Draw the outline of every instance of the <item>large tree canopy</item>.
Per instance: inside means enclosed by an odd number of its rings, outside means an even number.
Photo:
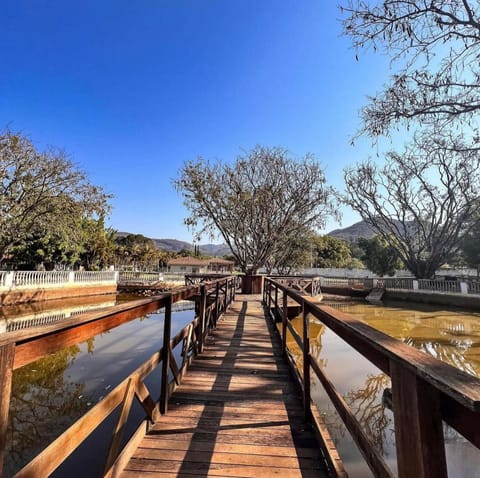
[[[322,236],[317,235],[313,237],[312,244],[313,261],[312,266],[318,268],[336,268],[351,267],[353,261],[350,249],[347,242],[338,238],[326,235]]]
[[[37,241],[43,238],[45,233],[59,237],[63,237],[62,241],[67,242],[66,235],[77,235],[80,221],[85,218],[105,215],[109,209],[108,202],[109,196],[99,187],[92,185],[88,180],[85,173],[79,169],[69,160],[64,152],[55,149],[39,152],[30,140],[24,136],[7,131],[0,135],[0,262],[9,254],[13,247],[26,244],[30,241]]]
[[[363,132],[373,136],[383,135],[393,126],[404,121],[408,126],[412,119],[427,125],[439,121],[443,123],[459,118],[466,123],[480,110],[480,63],[478,59],[480,52],[480,11],[478,2],[470,0],[389,0],[378,1],[348,0],[341,9],[345,14],[343,21],[344,32],[351,37],[360,59],[362,49],[373,48],[390,56],[395,73],[381,93],[372,98],[363,111]]]
[[[382,237],[375,235],[372,239],[360,238],[359,237],[358,244],[363,250],[362,260],[368,269],[379,276],[383,276],[387,275],[391,276],[395,275],[396,270],[402,268],[402,263],[399,258],[397,250],[386,242]]]
[[[185,204],[191,213],[185,222],[196,229],[198,235],[207,232],[220,233],[244,272],[255,271],[266,264],[272,256],[284,255],[300,232],[322,226],[327,216],[334,214],[332,190],[326,184],[324,172],[310,153],[299,159],[293,159],[285,149],[258,146],[243,156],[238,157],[232,165],[220,162],[213,164],[202,158],[185,163],[175,183],[176,187],[183,195]]]
[[[395,248],[406,267],[418,278],[431,277],[437,268],[444,264],[460,245],[459,239],[469,231],[465,226],[474,227],[476,223],[473,217],[480,195],[480,153],[467,145],[461,139],[448,136],[432,136],[418,134],[414,143],[401,154],[394,152],[388,153],[383,168],[369,161],[357,165],[345,171],[345,178],[347,195],[345,201],[363,217],[386,242]]]

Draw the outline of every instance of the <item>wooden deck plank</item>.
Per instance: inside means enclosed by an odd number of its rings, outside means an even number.
[[[194,360],[186,377],[170,399],[168,412],[149,431],[121,474],[121,478],[142,477],[203,477],[214,476],[243,478],[296,477],[328,477],[325,463],[310,425],[305,423],[300,394],[293,383],[288,366],[284,360],[278,343],[266,321],[259,297],[238,296],[206,342],[203,353]]]

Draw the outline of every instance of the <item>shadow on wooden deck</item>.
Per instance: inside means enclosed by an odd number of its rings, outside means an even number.
[[[279,340],[273,325],[265,317],[259,298],[250,296],[238,296],[206,343],[204,353],[196,358],[183,382],[170,399],[168,412],[149,431],[122,474],[124,478],[136,476],[257,477],[283,476],[288,477],[316,477],[329,476],[311,426],[304,422],[301,398],[291,378],[289,369],[282,356]]]

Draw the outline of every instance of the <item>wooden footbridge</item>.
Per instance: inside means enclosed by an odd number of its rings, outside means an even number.
[[[85,469],[85,476],[125,477],[206,476],[235,477],[347,477],[346,473],[319,413],[310,396],[311,379],[321,383],[375,476],[384,478],[394,476],[351,410],[310,352],[309,324],[313,320],[319,320],[391,377],[399,478],[447,477],[442,420],[454,428],[475,446],[480,447],[480,381],[407,346],[338,311],[313,303],[309,297],[274,279],[266,279],[263,295],[236,295],[237,279],[228,277],[186,287],[174,292],[113,307],[107,311],[94,312],[43,327],[4,334],[0,342],[0,449],[4,454],[12,374],[13,370],[41,357],[162,307],[165,311],[163,342],[158,351],[14,476],[37,478],[62,475],[62,463],[111,416],[115,418],[103,472],[93,473]],[[194,320],[174,336],[170,333],[172,304],[184,299],[195,300],[197,313]],[[134,400],[143,407],[145,418],[130,436],[124,436]],[[146,378],[151,375],[160,377],[160,396],[156,399],[147,386]],[[299,332],[290,323],[291,310],[300,308],[303,326]],[[287,347],[287,334],[295,342],[294,346]]]
[[[237,296],[223,317],[221,323],[206,340],[203,353],[194,360],[187,375],[169,401],[167,414],[153,425],[141,442],[120,476],[126,478],[168,474],[176,476],[268,477],[272,476],[307,477],[328,477],[326,465],[313,430],[304,420],[301,397],[291,380],[288,367],[282,355],[279,341],[274,329],[266,320],[260,296]]]

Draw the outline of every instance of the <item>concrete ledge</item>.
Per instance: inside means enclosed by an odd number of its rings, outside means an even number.
[[[410,301],[436,305],[445,305],[457,307],[480,309],[480,296],[478,295],[459,294],[451,293],[428,291],[398,290],[394,290],[390,289],[385,291],[384,299],[387,300]]]
[[[326,293],[331,294],[343,296],[354,297],[366,297],[369,293],[371,289],[357,289],[349,287],[335,286],[328,286],[322,285],[321,288],[322,293]]]
[[[0,293],[0,306],[56,299],[74,297],[108,294],[115,294],[117,291],[116,284],[100,285],[81,285],[66,287],[55,287],[15,290]]]

